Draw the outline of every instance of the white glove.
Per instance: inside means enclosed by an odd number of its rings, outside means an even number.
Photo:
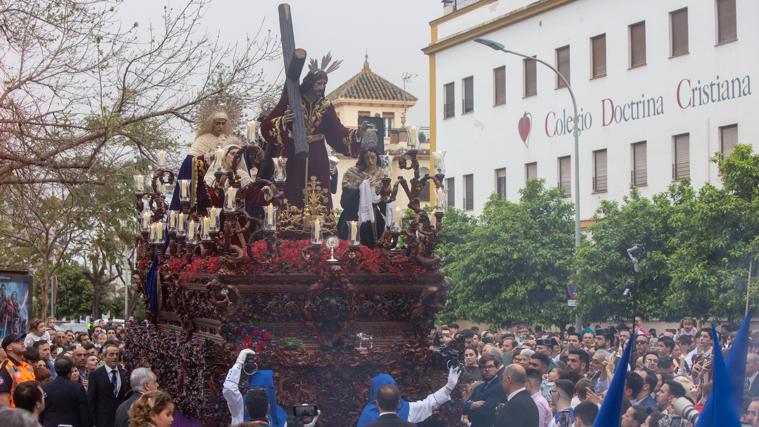
[[[246,359],[249,354],[256,355],[255,351],[251,349],[243,349],[239,354],[235,363],[242,366],[245,362]]]
[[[460,368],[458,366],[454,366],[449,369],[448,379],[447,380],[446,388],[452,391],[456,386],[458,382],[461,372]]]
[[[304,424],[304,427],[314,427],[316,424],[321,413],[321,411],[319,410],[317,410],[317,415],[312,419],[310,423]]]

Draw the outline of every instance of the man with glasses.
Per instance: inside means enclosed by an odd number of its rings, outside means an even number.
[[[479,361],[479,365],[483,379],[483,382],[476,387],[472,392],[469,399],[464,405],[464,413],[468,418],[471,423],[471,427],[491,427],[495,420],[496,415],[495,411],[497,404],[506,402],[507,398],[501,386],[503,369],[501,358],[497,357],[492,354],[484,354]]]

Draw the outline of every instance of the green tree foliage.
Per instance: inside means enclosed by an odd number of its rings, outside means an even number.
[[[475,219],[453,209],[447,214],[438,252],[444,259],[444,270],[451,287],[448,293],[448,302],[441,318],[462,318],[499,325],[520,321],[562,325],[570,320],[571,313],[566,301],[566,285],[570,277],[574,249],[572,207],[557,189],[546,190],[542,181],[532,181],[525,188],[518,203],[511,202],[493,197],[487,203],[481,216]]]
[[[590,237],[581,244],[576,262],[579,274],[578,299],[581,315],[588,320],[606,320],[610,318],[629,317],[632,313],[632,302],[622,297],[623,283],[634,278],[640,284],[635,299],[637,310],[645,316],[673,320],[689,315],[701,318],[716,317],[740,318],[744,310],[749,266],[754,261],[753,275],[756,275],[756,260],[759,237],[759,154],[752,153],[751,146],[740,144],[728,158],[714,157],[720,168],[723,185],[722,189],[706,183],[697,193],[687,181],[673,184],[668,192],[657,195],[651,200],[641,197],[634,189],[621,205],[605,201],[595,216],[597,221],[589,230]],[[625,250],[634,244],[644,244],[647,252],[641,259],[641,275],[633,278],[632,265]],[[758,300],[755,296],[750,302],[755,305]]]

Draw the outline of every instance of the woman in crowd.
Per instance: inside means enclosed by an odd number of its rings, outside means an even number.
[[[170,427],[173,421],[174,405],[170,396],[166,393],[162,391],[151,391],[142,395],[133,403],[128,412],[130,422],[129,427]]]
[[[29,330],[24,341],[24,345],[27,347],[31,347],[34,343],[38,341],[43,340],[50,342],[51,341],[50,336],[46,329],[46,326],[43,320],[39,319],[35,319],[30,322]]]
[[[464,354],[464,367],[462,373],[462,382],[466,383],[476,381],[481,381],[482,378],[478,363],[479,355],[478,355],[476,347],[470,346],[465,349]]]

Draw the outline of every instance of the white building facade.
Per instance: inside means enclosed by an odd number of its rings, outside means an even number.
[[[430,61],[430,117],[432,150],[446,150],[448,204],[478,214],[492,193],[516,202],[528,179],[543,178],[548,186],[562,187],[573,202],[575,177],[572,105],[568,91],[560,85],[556,75],[544,65],[489,48],[473,41],[477,37],[501,42],[508,49],[542,59],[566,74],[577,98],[580,119],[579,166],[581,218],[588,221],[604,199],[621,200],[634,185],[646,197],[665,191],[672,182],[688,176],[697,188],[708,182],[719,186],[720,176],[710,158],[717,152],[729,153],[737,142],[759,147],[759,95],[755,93],[759,82],[759,2],[755,0],[481,0],[431,22],[431,42],[424,50]]]

